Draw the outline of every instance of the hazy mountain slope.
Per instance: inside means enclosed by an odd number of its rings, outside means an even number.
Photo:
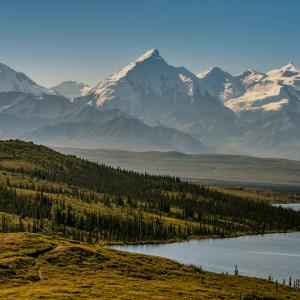
[[[279,157],[283,156],[288,158],[300,160],[300,121],[299,114],[291,112],[279,112],[267,118],[254,122],[248,126],[247,130],[240,140],[240,148],[254,155],[272,156]]]
[[[20,138],[25,132],[30,131],[42,125],[43,123],[40,119],[36,118],[24,118],[18,117],[14,115],[4,113],[0,113],[0,139]]]
[[[198,141],[186,134],[173,129],[157,127],[153,128],[133,118],[129,115],[117,109],[111,110],[102,110],[89,106],[84,106],[71,102],[66,98],[61,96],[44,94],[34,94],[11,92],[6,93],[0,93],[0,112],[6,116],[1,123],[0,138],[24,138],[49,145],[64,145],[81,146],[111,148],[130,149],[149,150],[174,150],[195,153],[201,153],[206,152],[209,150]]]
[[[195,75],[186,69],[181,67],[174,67],[168,64],[159,54],[158,50],[154,49],[147,52],[132,63],[122,69],[109,77],[91,89],[87,96],[75,99],[76,102],[85,103],[102,108],[117,108],[129,113],[137,117],[149,117],[154,118],[171,110],[202,112],[213,112],[226,113],[230,114],[231,112],[210,95],[200,89],[199,80]]]
[[[123,116],[128,118],[132,117],[128,114],[120,110],[116,109],[99,110],[93,107],[89,106],[82,106],[74,105],[71,111],[69,111],[66,115],[60,116],[55,119],[55,123],[75,122],[77,123],[86,122],[98,124],[104,123],[115,118],[118,118]]]
[[[116,117],[125,116],[129,117],[129,115],[119,110],[105,110],[101,111],[93,107],[79,105],[72,103],[66,98],[62,96],[42,94],[33,94],[13,92],[8,92],[6,93],[0,93],[0,112],[7,113],[22,118],[27,117],[28,119],[38,118],[45,123],[54,124],[64,122],[89,122],[100,123],[112,119]]]
[[[3,92],[14,92],[33,93],[33,94],[37,93],[41,93],[56,94],[56,92],[45,88],[41,86],[40,86],[24,74],[25,73],[18,72],[12,69],[6,65],[1,63],[0,64],[0,93]]]
[[[68,81],[64,81],[59,84],[55,86],[51,87],[51,90],[55,90],[56,91],[61,95],[72,100],[77,97],[79,97],[85,95],[90,89],[89,85],[86,84],[82,82],[74,81],[70,80]]]
[[[57,148],[60,152],[68,154],[73,154],[83,158],[113,166],[127,169],[131,169],[143,172],[147,171],[153,174],[169,174],[176,176],[201,180],[209,182],[216,182],[220,181],[231,182],[251,183],[273,185],[291,185],[300,187],[300,161],[270,158],[258,158],[246,156],[228,155],[191,155],[174,152],[165,153],[161,152],[138,152],[111,150],[104,150],[96,149],[92,150],[69,148]]]
[[[225,114],[208,113],[196,114],[189,112],[182,112],[176,111],[162,116],[159,120],[159,124],[173,128],[189,134],[197,139],[201,140],[204,144],[210,145],[218,150],[220,148],[221,153],[227,153],[234,150],[228,148],[227,144],[230,139],[239,137],[244,132],[244,128],[246,125],[243,121],[236,117]]]
[[[50,119],[65,115],[77,107],[71,103],[68,99],[62,96],[45,94],[34,94],[15,92],[9,92],[7,93],[0,93],[0,111],[3,112],[13,114],[22,117],[37,117]]]
[[[208,148],[195,139],[188,135],[171,128],[157,127],[151,127],[136,119],[121,116],[107,121],[101,124],[90,123],[86,122],[76,123],[63,123],[53,126],[45,126],[24,135],[24,139],[49,145],[61,146],[66,145],[71,146],[92,148],[93,147],[120,149],[143,150],[173,150],[191,153],[204,153],[209,151]]]

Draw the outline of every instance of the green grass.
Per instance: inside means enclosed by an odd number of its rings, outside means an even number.
[[[161,258],[123,252],[109,249],[99,245],[91,245],[74,241],[35,234],[21,233],[0,234],[0,299],[99,299],[240,299],[254,293],[268,298],[263,299],[299,299],[300,293],[291,288],[281,285],[276,292],[276,284],[265,280],[241,276],[222,275],[203,271],[196,267],[182,265],[171,260]]]

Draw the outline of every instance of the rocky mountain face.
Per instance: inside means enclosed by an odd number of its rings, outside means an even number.
[[[244,85],[240,79],[233,76],[227,72],[224,71],[218,67],[214,67],[209,70],[205,72],[197,74],[200,84],[200,89],[206,92],[213,97],[225,102],[235,97],[237,97],[243,94],[245,90]]]
[[[265,117],[269,117],[272,114],[282,111],[287,111],[300,113],[300,70],[296,68],[293,64],[289,64],[279,69],[263,74],[258,72],[252,71],[243,74],[238,77],[246,88],[244,93],[238,97],[234,97],[228,101],[225,105],[243,118],[252,120],[253,119],[257,120]]]

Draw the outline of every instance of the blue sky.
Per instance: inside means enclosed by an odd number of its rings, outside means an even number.
[[[171,64],[186,67],[194,72],[202,71],[212,66],[217,65],[234,74],[249,68],[265,71],[292,62],[300,66],[300,41],[299,37],[300,25],[300,1],[286,0],[180,0],[94,0],[1,0],[0,21],[0,61],[20,71],[24,72],[40,84],[48,86],[70,79],[84,81],[93,85],[125,65],[150,48],[158,48],[162,56]]]

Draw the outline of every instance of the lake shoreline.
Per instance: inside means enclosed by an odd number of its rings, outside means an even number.
[[[283,234],[288,233],[299,232],[300,230],[299,230],[295,228],[294,230],[278,231],[270,231],[262,233],[240,233],[242,234],[236,233],[229,236],[220,236],[216,235],[212,236],[196,236],[185,239],[170,239],[166,240],[150,241],[129,241],[131,242],[124,241],[106,242],[102,245],[109,246],[114,246],[121,245],[119,246],[126,245],[156,245],[163,244],[182,243],[195,240],[221,239],[229,239],[248,236],[256,236],[274,234]],[[298,206],[296,206],[296,210],[300,210],[300,205],[299,203],[275,203],[271,205],[273,205],[277,207],[283,206],[281,207],[288,209],[292,208],[289,206],[294,206],[299,204],[299,208]]]
[[[118,242],[118,241],[115,242],[103,243],[103,245],[108,247],[113,246],[124,246],[128,245],[132,246],[137,245],[135,246],[142,245],[162,245],[166,244],[183,243],[193,241],[207,240],[212,239],[210,240],[223,239],[221,240],[228,239],[233,239],[243,237],[248,237],[261,236],[279,234],[284,234],[300,232],[300,230],[293,230],[283,231],[279,231],[260,233],[250,234],[248,233],[222,237],[220,236],[213,236],[197,237],[193,237],[186,239],[174,239],[159,241],[161,240],[155,241],[140,241],[128,242],[122,241]]]
[[[239,275],[268,279],[270,275],[275,280],[287,282],[290,276],[295,279],[300,277],[300,231],[283,233],[278,232],[256,235],[246,235],[233,238],[217,238],[195,239],[176,242],[178,243],[127,244],[111,245],[106,247],[115,250],[141,254],[151,256],[156,256],[170,259],[185,265],[194,265],[208,272],[223,274],[234,274],[234,267],[238,267]]]

